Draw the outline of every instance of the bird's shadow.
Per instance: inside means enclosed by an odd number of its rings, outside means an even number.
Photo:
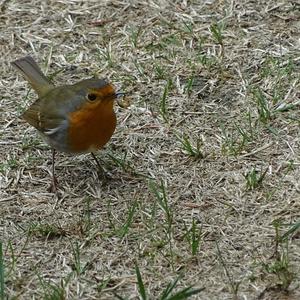
[[[119,188],[124,185],[136,184],[145,178],[139,174],[136,174],[130,170],[127,171],[122,168],[109,159],[101,159],[100,164],[103,169],[99,169],[96,163],[91,156],[84,156],[79,159],[73,158],[69,160],[65,158],[64,163],[59,163],[59,157],[57,160],[57,165],[55,170],[58,183],[58,189],[65,192],[69,191],[76,194],[86,193],[87,188],[91,186],[94,188],[100,187],[102,191],[107,191],[113,188]]]

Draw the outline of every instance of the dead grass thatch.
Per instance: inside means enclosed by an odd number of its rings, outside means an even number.
[[[206,288],[194,298],[204,299],[299,299],[299,234],[296,227],[300,217],[299,190],[299,47],[300,3],[296,0],[269,1],[265,0],[213,1],[22,1],[12,0],[0,2],[1,103],[0,194],[0,240],[3,244],[5,294],[16,299],[115,299],[115,293],[133,300],[139,296],[135,268],[138,263],[147,292],[154,300],[181,273],[178,288],[193,285]],[[37,97],[28,85],[10,66],[10,61],[28,54],[33,55],[56,84],[76,81],[94,76],[107,77],[129,95],[132,104],[129,109],[117,108],[118,128],[110,143],[98,154],[112,179],[104,185],[99,182],[96,168],[88,155],[74,156],[59,154],[56,168],[60,187],[61,199],[46,191],[50,183],[50,151],[31,127],[17,117]]]

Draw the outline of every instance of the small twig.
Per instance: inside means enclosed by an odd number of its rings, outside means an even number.
[[[267,148],[268,148],[273,145],[273,142],[271,142],[267,144],[249,153],[247,153],[243,155],[240,156],[242,157],[246,157],[251,156]]]

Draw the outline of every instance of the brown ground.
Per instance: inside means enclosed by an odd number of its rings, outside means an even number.
[[[174,1],[32,1],[0,1],[0,52],[1,58],[0,147],[0,238],[3,244],[5,293],[11,299],[115,299],[114,293],[133,299],[139,297],[134,263],[138,263],[150,299],[158,299],[167,284],[182,274],[177,288],[193,285],[206,288],[194,299],[300,299],[299,284],[299,233],[295,231],[281,238],[300,219],[299,182],[299,128],[300,4],[299,0]],[[96,168],[89,155],[73,156],[58,154],[56,167],[62,197],[58,199],[47,191],[51,177],[50,150],[31,127],[17,116],[37,97],[25,81],[10,67],[10,61],[28,54],[32,55],[56,84],[73,82],[96,75],[107,78],[127,93],[133,105],[128,109],[117,108],[118,128],[110,143],[97,154],[112,178],[104,184],[99,183]],[[200,243],[193,256],[191,244],[193,228]]]

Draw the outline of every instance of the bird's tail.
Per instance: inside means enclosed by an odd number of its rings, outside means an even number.
[[[43,96],[44,95],[50,90],[54,87],[49,80],[43,73],[37,64],[32,57],[28,56],[27,56],[12,62],[12,64],[15,68],[21,72],[21,73],[25,78],[31,85],[33,89],[37,92],[39,96]]]

